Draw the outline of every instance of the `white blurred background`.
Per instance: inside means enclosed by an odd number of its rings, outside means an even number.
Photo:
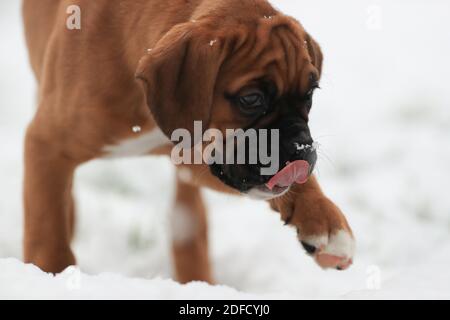
[[[348,272],[322,271],[303,252],[296,239],[295,232],[282,224],[278,216],[270,211],[264,203],[206,192],[210,216],[211,253],[217,282],[245,292],[259,294],[286,294],[294,298],[373,297],[450,297],[450,280],[447,271],[450,260],[450,56],[450,2],[435,0],[371,0],[314,1],[274,0],[274,4],[282,11],[297,18],[321,45],[325,56],[322,90],[317,93],[311,119],[313,133],[321,145],[317,175],[325,191],[345,212],[354,230],[358,245],[355,264]],[[167,159],[143,158],[114,161],[99,161],[83,166],[77,174],[75,192],[78,203],[78,231],[74,247],[83,273],[94,274],[106,271],[139,278],[171,277],[171,271],[167,216],[171,204],[173,171]],[[20,0],[0,1],[0,258],[21,258],[22,215],[21,193],[22,171],[22,142],[25,128],[34,111],[35,84],[28,63],[20,15]]]

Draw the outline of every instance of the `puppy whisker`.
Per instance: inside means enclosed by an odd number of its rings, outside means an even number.
[[[326,152],[321,151],[317,153],[319,154],[318,155],[319,159],[324,160],[325,160],[334,168],[332,169],[337,169],[337,167],[333,160],[325,153]]]
[[[321,135],[316,137],[316,140],[326,138],[333,138],[338,136],[335,134],[324,134],[326,135]]]

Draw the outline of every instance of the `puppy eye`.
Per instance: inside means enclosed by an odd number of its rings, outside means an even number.
[[[265,97],[262,93],[256,92],[257,93],[253,93],[239,97],[239,103],[241,111],[245,114],[248,115],[252,116],[266,113],[267,111],[267,105]]]
[[[249,95],[243,96],[239,98],[240,104],[245,107],[252,107],[254,108],[259,107],[264,105],[264,97],[263,95],[258,93],[254,93]]]
[[[311,109],[312,108],[313,96],[316,89],[320,89],[319,85],[317,84],[316,84],[311,87],[311,88],[307,93],[304,98],[304,101],[306,105],[306,107],[308,111],[308,113]]]
[[[311,100],[316,89],[320,89],[320,86],[318,84],[314,84],[311,88],[307,93],[306,96],[306,100]]]

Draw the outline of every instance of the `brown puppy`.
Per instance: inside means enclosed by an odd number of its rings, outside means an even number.
[[[39,84],[39,107],[27,131],[25,147],[25,179],[24,188],[25,226],[24,249],[25,261],[33,263],[48,272],[59,272],[76,261],[69,245],[74,231],[74,206],[71,189],[75,169],[81,164],[99,157],[115,157],[154,154],[170,154],[173,145],[168,138],[176,129],[183,128],[192,133],[194,120],[202,120],[204,128],[215,128],[221,130],[240,128],[281,128],[282,163],[293,160],[306,160],[313,169],[316,158],[315,153],[291,152],[288,146],[313,143],[307,125],[313,90],[319,82],[322,64],[322,55],[319,47],[297,21],[280,13],[264,0],[138,0],[117,1],[99,0],[25,0],[23,10],[31,64]],[[182,283],[194,280],[212,281],[208,257],[206,214],[199,188],[205,186],[225,192],[242,193],[267,200],[286,222],[296,227],[303,245],[322,267],[347,268],[352,262],[354,247],[352,232],[340,210],[323,195],[314,177],[305,184],[270,190],[266,187],[267,179],[255,174],[249,166],[224,166],[184,165],[178,167],[176,201],[173,212],[173,249],[177,277]],[[68,10],[73,5],[80,9],[80,28],[67,28]]]

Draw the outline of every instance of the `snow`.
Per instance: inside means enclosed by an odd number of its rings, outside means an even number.
[[[195,283],[181,286],[171,280],[169,213],[173,191],[174,170],[166,158],[150,158],[96,161],[79,168],[75,187],[78,209],[78,231],[74,246],[81,270],[71,268],[59,276],[47,275],[33,266],[21,264],[22,209],[21,198],[22,166],[22,145],[24,130],[34,111],[35,87],[28,64],[21,32],[19,1],[0,2],[0,35],[2,42],[0,53],[0,279],[0,298],[136,298],[141,299],[214,298],[229,299],[264,298],[315,299],[450,298],[450,278],[447,270],[450,263],[450,148],[450,95],[447,76],[450,72],[448,31],[450,27],[450,4],[444,1],[427,1],[347,0],[338,3],[332,0],[316,1],[272,1],[283,11],[297,17],[322,46],[325,56],[322,90],[317,90],[312,113],[312,131],[321,146],[317,173],[324,190],[345,212],[353,228],[357,242],[355,264],[349,271],[323,271],[304,253],[296,238],[295,231],[283,225],[279,217],[262,202],[205,192],[209,209],[211,254],[217,286]]]
[[[210,286],[204,283],[198,282],[183,286],[172,280],[157,278],[151,280],[127,278],[116,274],[104,273],[94,276],[83,274],[77,267],[70,267],[58,275],[46,274],[33,265],[26,265],[14,259],[3,259],[0,263],[0,268],[2,272],[0,276],[0,282],[4,285],[0,291],[0,299],[121,299],[207,299],[255,299],[259,296],[239,292],[231,288],[223,286]],[[265,295],[269,299],[275,297]]]
[[[136,125],[137,126],[133,126],[132,129],[132,130],[134,133],[138,133],[141,132],[142,128],[141,127]]]

